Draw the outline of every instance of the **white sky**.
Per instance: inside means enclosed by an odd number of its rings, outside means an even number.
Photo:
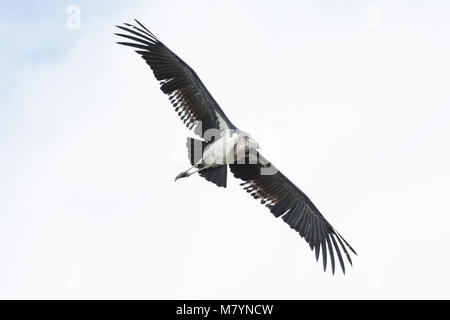
[[[104,7],[80,0],[81,30],[69,30],[66,26],[66,4],[25,12],[20,8],[8,8],[1,14],[0,37],[11,45],[0,53],[4,75],[0,82],[5,89],[0,96],[0,264],[0,298],[251,298],[255,299],[352,298],[450,298],[449,205],[450,71],[450,3],[443,1],[348,1],[345,6],[329,1],[188,1],[135,1],[128,5]],[[189,166],[184,142],[188,132],[184,129],[146,64],[131,49],[115,45],[114,26],[137,17],[168,46],[193,67],[234,124],[253,135],[280,170],[306,192],[331,223],[359,253],[346,275],[325,273],[303,239],[244,192],[230,175],[226,191],[196,176],[173,183],[174,176]]]

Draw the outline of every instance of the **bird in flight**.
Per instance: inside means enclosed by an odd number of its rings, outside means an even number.
[[[127,41],[116,43],[135,48],[135,52],[139,54],[150,67],[160,84],[160,89],[168,95],[171,103],[185,125],[202,139],[187,138],[188,157],[192,165],[189,169],[180,173],[174,180],[191,176],[195,173],[220,187],[226,187],[228,166],[235,178],[242,180],[241,184],[248,193],[268,208],[275,217],[280,217],[306,240],[318,261],[321,253],[324,271],[326,271],[328,258],[331,264],[332,273],[335,273],[335,253],[345,275],[344,253],[351,266],[352,262],[349,252],[357,253],[348,243],[330,224],[307,196],[272,164],[261,155],[259,145],[249,134],[239,129],[230,121],[191,67],[175,54],[141,23],[135,19],[136,25],[126,23],[118,28],[126,33],[114,33]]]

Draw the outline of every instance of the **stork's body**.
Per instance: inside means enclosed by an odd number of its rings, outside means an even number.
[[[175,179],[176,180],[193,175],[193,174],[207,169],[227,166],[227,165],[241,162],[246,155],[248,156],[249,150],[255,150],[259,149],[259,144],[249,135],[238,129],[234,130],[226,129],[220,133],[219,137],[209,144],[202,150],[200,159],[189,169],[180,173]]]
[[[215,167],[225,165],[234,162],[235,150],[237,147],[241,148],[242,144],[238,142],[242,141],[246,138],[237,131],[224,130],[218,139],[207,145],[203,153],[202,159],[199,161],[207,166]]]
[[[308,197],[293,183],[260,154],[258,145],[250,136],[233,125],[193,70],[136,19],[137,26],[127,24],[117,27],[127,32],[118,36],[134,41],[118,43],[138,49],[135,51],[146,61],[161,85],[160,89],[169,96],[170,101],[183,122],[190,129],[195,128],[194,132],[200,136],[201,140],[188,138],[187,143],[189,157],[192,167],[178,175],[176,179],[189,176],[195,173],[220,187],[226,187],[228,166],[235,177],[244,181],[241,185],[245,185],[244,189],[268,208],[275,217],[281,217],[289,226],[301,235],[315,252],[317,261],[321,252],[325,271],[329,257],[333,273],[335,269],[335,253],[345,274],[345,266],[341,251],[342,250],[350,264],[352,263],[348,249],[356,254],[352,248],[324,217]]]

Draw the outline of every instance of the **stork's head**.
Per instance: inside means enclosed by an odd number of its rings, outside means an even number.
[[[238,143],[245,146],[246,149],[253,149],[257,150],[261,148],[260,147],[259,143],[255,140],[253,138],[251,135],[247,133],[240,130],[238,133],[239,133],[239,141]]]

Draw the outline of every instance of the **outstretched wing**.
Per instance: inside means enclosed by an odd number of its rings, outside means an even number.
[[[117,42],[120,44],[136,48],[136,52],[144,59],[153,71],[156,78],[160,83],[162,91],[169,96],[170,101],[183,122],[191,130],[195,125],[201,121],[201,133],[196,129],[196,133],[203,137],[206,130],[211,129],[215,129],[222,130],[227,128],[232,129],[236,128],[229,120],[193,70],[180,58],[169,49],[136,19],[137,26],[126,24],[117,27],[126,32],[126,34],[116,33],[117,35],[133,41],[134,42]]]
[[[327,250],[329,254],[333,275],[335,271],[335,252],[345,275],[345,267],[343,258],[341,253],[341,249],[345,254],[350,264],[353,264],[347,248],[356,254],[354,250],[346,241],[330,224],[323,216],[308,197],[286,177],[258,153],[258,158],[249,164],[248,157],[245,164],[230,164],[230,169],[236,178],[244,180],[243,188],[256,199],[261,199],[261,203],[270,209],[271,213],[276,217],[281,217],[290,227],[298,232],[306,241],[310,246],[311,250],[315,250],[316,260],[318,260],[320,255],[320,250],[322,250],[323,267],[325,272],[327,265]]]

